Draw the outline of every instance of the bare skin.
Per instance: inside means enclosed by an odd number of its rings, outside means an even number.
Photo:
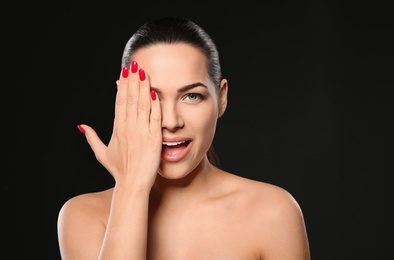
[[[205,57],[196,49],[186,44],[165,45],[161,44],[139,50],[132,57],[145,72],[147,76],[143,81],[135,71],[126,77],[120,76],[115,112],[114,133],[108,145],[104,145],[91,126],[83,125],[88,142],[100,163],[111,173],[115,180],[115,187],[104,191],[76,196],[65,203],[59,214],[58,226],[59,242],[62,259],[158,259],[162,260],[193,259],[253,259],[310,260],[306,229],[301,210],[292,196],[282,188],[273,185],[244,178],[216,168],[207,159],[206,152],[214,136],[217,118],[225,111],[227,104],[227,80],[222,80],[219,94],[208,79],[205,65]],[[188,140],[177,158],[172,149],[162,149],[162,142]],[[181,88],[197,82],[202,84],[187,90]],[[156,98],[150,98],[150,88],[156,91]],[[205,95],[204,99],[196,98],[195,93]]]

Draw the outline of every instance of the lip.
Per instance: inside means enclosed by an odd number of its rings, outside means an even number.
[[[190,138],[182,137],[163,137],[162,143],[163,142],[179,142],[190,141]]]
[[[171,146],[162,144],[164,145],[163,146],[161,157],[163,161],[174,163],[174,162],[178,162],[185,158],[189,152],[191,148],[192,144],[191,140],[187,138],[173,137],[166,137],[168,138],[163,138],[163,143],[166,142],[175,143],[179,143],[179,144]]]

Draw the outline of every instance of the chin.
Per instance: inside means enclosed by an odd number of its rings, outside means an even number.
[[[187,176],[188,176],[189,172],[181,171],[179,170],[181,169],[171,170],[164,170],[164,171],[160,169],[158,173],[159,175],[165,179],[170,180],[175,180],[182,179]]]
[[[158,174],[162,177],[168,180],[178,180],[183,179],[188,176],[195,175],[197,171],[195,169],[199,167],[191,167],[191,165],[185,162],[186,163],[173,163],[175,164],[170,163],[170,164],[166,163],[162,164],[159,169]]]

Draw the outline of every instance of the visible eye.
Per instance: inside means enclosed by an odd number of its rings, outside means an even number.
[[[201,100],[200,101],[207,99],[206,98],[204,95],[196,93],[189,93],[185,95],[184,100],[195,101]]]

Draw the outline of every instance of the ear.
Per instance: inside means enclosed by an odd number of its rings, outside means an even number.
[[[219,112],[218,117],[221,117],[224,113],[226,109],[227,105],[228,85],[228,83],[226,79],[222,79],[220,83],[219,96],[218,104]]]

